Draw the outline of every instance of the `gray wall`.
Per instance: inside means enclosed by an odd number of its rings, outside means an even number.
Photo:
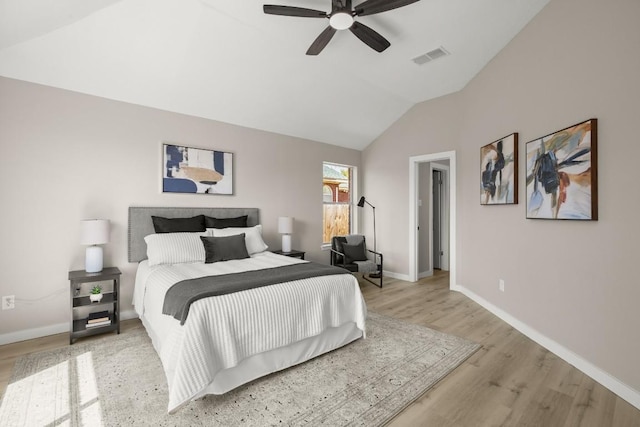
[[[0,145],[4,154],[0,184],[3,206],[0,228],[3,250],[0,260],[0,295],[16,295],[16,310],[0,311],[0,343],[17,338],[64,331],[68,326],[68,269],[84,269],[84,247],[79,244],[80,219],[89,218],[109,218],[112,226],[111,242],[105,246],[105,265],[116,265],[124,272],[122,284],[122,310],[131,310],[132,291],[136,264],[128,264],[126,241],[127,209],[130,205],[252,207],[260,208],[266,243],[273,249],[279,249],[281,239],[277,232],[277,216],[295,216],[293,247],[307,251],[307,259],[328,263],[328,252],[321,251],[322,235],[322,162],[327,161],[360,166],[360,152],[335,146],[152,109],[0,77]],[[235,196],[161,194],[160,189],[161,141],[179,142],[186,145],[234,152]]]
[[[400,275],[408,274],[408,229],[403,218],[409,218],[408,157],[456,149],[458,162],[457,225],[457,284],[524,324],[635,390],[640,390],[640,370],[637,365],[640,343],[638,338],[640,289],[636,267],[640,234],[636,217],[640,207],[637,185],[640,181],[640,144],[637,127],[640,99],[640,54],[639,2],[635,0],[553,0],[459,93],[416,105],[363,152],[363,168],[376,174],[365,174],[364,190],[369,197],[379,199],[379,248],[385,255],[385,267]],[[525,220],[525,142],[593,117],[599,119],[599,222]],[[520,132],[519,188],[520,204],[512,206],[480,206],[478,201],[480,172],[479,147],[512,132]],[[505,293],[498,291],[498,279],[505,279]],[[496,242],[489,251],[486,242]]]

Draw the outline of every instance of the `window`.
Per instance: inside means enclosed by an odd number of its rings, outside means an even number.
[[[352,205],[353,167],[349,166],[334,164],[325,162],[323,165],[323,244],[329,244],[333,236],[350,234],[352,226],[351,209]]]
[[[323,202],[328,203],[332,203],[333,201],[333,192],[331,186],[327,185],[328,184],[323,184]]]

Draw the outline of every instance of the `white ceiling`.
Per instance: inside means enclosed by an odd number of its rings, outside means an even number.
[[[550,0],[424,0],[396,10],[356,19],[376,30],[391,42],[391,47],[382,53],[373,51],[348,31],[339,32],[317,58],[305,55],[307,48],[328,24],[328,20],[265,15],[262,10],[263,3],[295,6],[330,11],[330,0],[0,0],[0,75],[103,97],[362,150],[416,103],[461,90]],[[421,66],[415,65],[411,59],[441,46],[452,54]]]

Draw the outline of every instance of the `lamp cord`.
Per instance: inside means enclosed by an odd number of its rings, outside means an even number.
[[[19,303],[23,303],[28,305],[37,303],[51,299],[61,294],[68,292],[68,287],[64,287],[47,295],[37,298],[23,298],[15,297],[15,301]]]

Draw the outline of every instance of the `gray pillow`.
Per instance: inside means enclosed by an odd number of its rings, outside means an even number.
[[[153,216],[151,216],[155,232],[159,233],[194,232],[205,232],[205,219],[203,214],[189,218],[168,218]]]
[[[203,243],[205,250],[205,263],[211,263],[230,260],[249,258],[245,242],[245,233],[222,237],[200,237]]]
[[[219,228],[217,229],[232,227],[247,227],[248,214],[240,217],[230,218],[217,218],[205,216],[205,222],[206,228]]]
[[[358,244],[354,244],[342,243],[342,248],[345,255],[345,263],[349,264],[355,261],[365,261],[368,259],[366,255],[365,243],[364,241]]]

